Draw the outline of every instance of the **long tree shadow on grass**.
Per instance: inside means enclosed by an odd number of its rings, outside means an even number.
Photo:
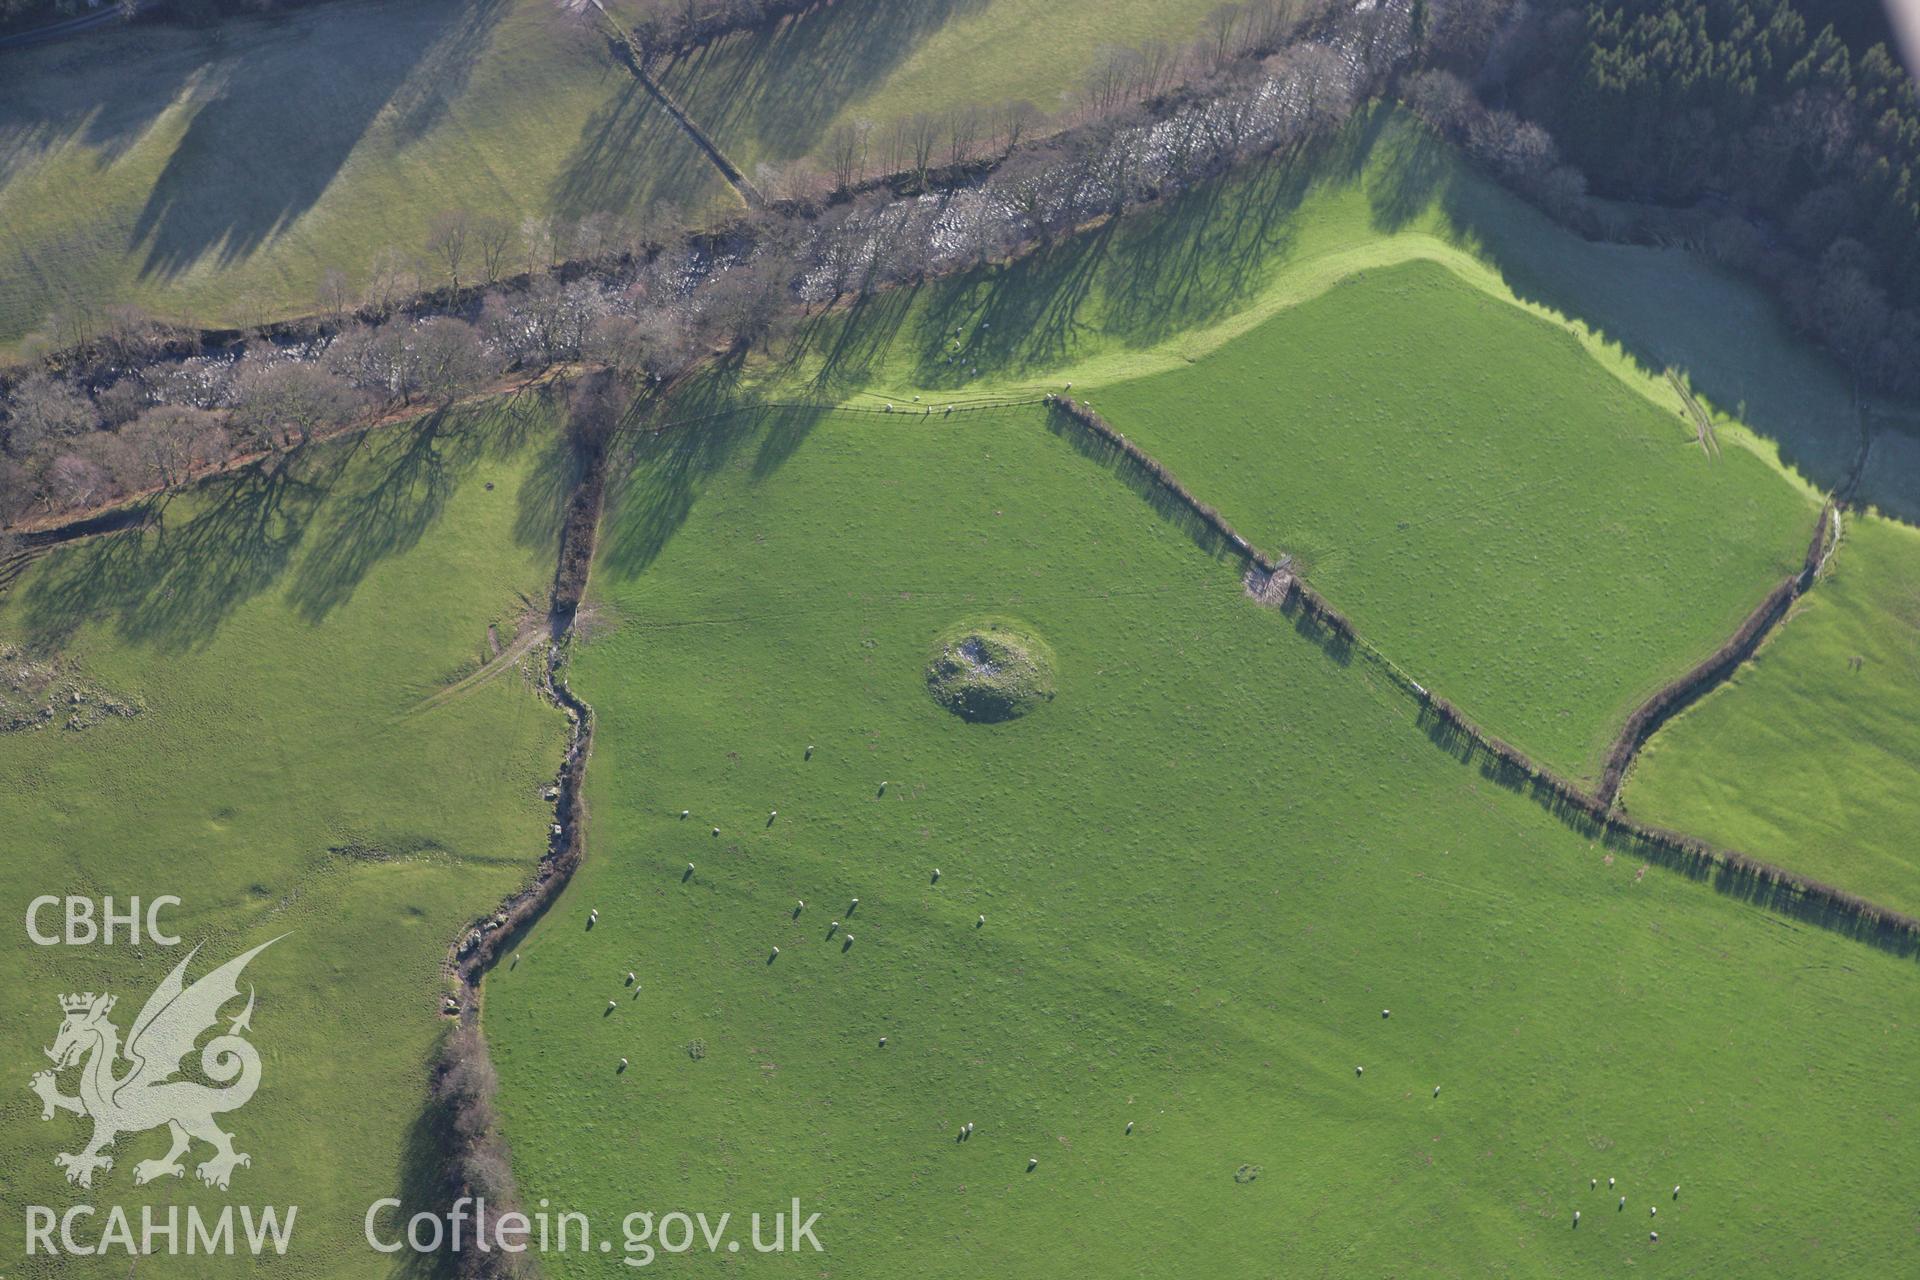
[[[829,123],[849,104],[874,92],[929,37],[957,15],[984,8],[989,0],[836,0],[793,18],[713,42],[654,68],[656,75],[724,149],[746,152],[744,159],[789,160],[806,154],[818,146]]]
[[[685,523],[707,481],[749,447],[755,448],[749,472],[756,483],[771,476],[796,452],[830,407],[745,405],[736,398],[737,362],[696,376],[659,407],[655,420],[638,424],[616,447],[623,449],[609,478],[598,552],[599,567],[618,578],[631,580],[652,564]]]
[[[814,386],[825,393],[866,385],[900,349],[918,385],[938,389],[963,388],[985,371],[995,377],[1028,376],[1067,364],[1098,340],[1140,350],[1223,319],[1251,301],[1286,264],[1294,242],[1290,218],[1314,187],[1330,173],[1343,176],[1364,157],[1364,148],[1346,137],[1287,154],[1242,173],[1209,181],[1159,205],[1033,249],[1012,262],[986,265],[938,282],[886,290],[812,317],[798,332],[791,357],[794,366],[815,365]]]
[[[348,601],[369,572],[382,561],[411,551],[444,514],[449,497],[486,461],[505,459],[528,447],[537,424],[543,420],[544,394],[523,390],[495,402],[435,410],[410,423],[357,437],[351,465],[329,500],[309,550],[294,567],[287,599],[305,621],[319,622]],[[550,461],[536,466],[533,493],[523,489],[517,500],[515,541],[522,546],[555,545],[566,492]]]
[[[167,522],[98,539],[51,555],[20,600],[28,642],[45,651],[63,645],[82,624],[98,620],[110,625],[121,638],[168,652],[185,651],[204,643],[231,612],[279,581],[304,538],[343,458],[298,457],[269,459],[208,485],[203,506],[177,527]]]
[[[550,206],[562,217],[577,220],[596,213],[648,215],[650,210],[663,209],[668,219],[697,210],[724,191],[724,181],[707,156],[693,143],[659,103],[623,69],[614,70],[623,82],[586,122],[551,185],[548,196]]]
[[[436,122],[509,7],[508,0],[476,0],[461,4],[441,3],[371,8],[299,19],[309,25],[298,42],[263,37],[251,19],[234,51],[215,55],[197,72],[197,106],[134,222],[128,248],[144,252],[143,277],[173,278],[213,253],[222,266],[244,260],[313,207],[382,113],[395,110],[395,143],[415,140]]]

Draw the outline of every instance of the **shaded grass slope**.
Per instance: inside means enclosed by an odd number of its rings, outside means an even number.
[[[201,29],[145,25],[0,57],[0,299],[0,351],[46,325],[53,313],[131,301],[170,319],[200,325],[247,324],[316,310],[320,278],[332,267],[360,286],[382,250],[422,253],[432,216],[449,208],[507,216],[690,213],[734,199],[710,165],[632,77],[607,56],[601,30],[547,0],[343,0]]]

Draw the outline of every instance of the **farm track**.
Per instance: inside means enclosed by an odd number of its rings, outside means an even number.
[[[461,697],[486,684],[514,666],[540,643],[549,629],[534,621],[522,623],[511,642],[476,671],[424,698],[411,709],[414,714],[422,713]]]

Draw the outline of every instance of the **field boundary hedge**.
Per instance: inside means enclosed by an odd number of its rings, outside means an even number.
[[[1230,549],[1246,563],[1249,594],[1288,613],[1343,666],[1356,650],[1378,663],[1391,679],[1421,704],[1416,720],[1432,742],[1465,763],[1479,762],[1484,777],[1530,797],[1572,829],[1611,848],[1638,855],[1698,880],[1710,880],[1717,890],[1905,956],[1920,954],[1920,919],[1752,856],[1675,831],[1637,822],[1613,806],[1620,776],[1650,733],[1743,661],[1813,581],[1827,546],[1835,501],[1824,503],[1801,568],[1774,588],[1726,643],[1686,674],[1665,685],[1636,710],[1616,742],[1600,787],[1591,793],[1483,729],[1457,707],[1425,687],[1358,634],[1351,623],[1303,580],[1289,555],[1277,561],[1253,546],[1216,510],[1187,489],[1172,472],[1085,405],[1066,397],[1046,398],[1055,418],[1082,429],[1112,461],[1124,461],[1136,483],[1152,486],[1183,517],[1212,533],[1218,550]]]
[[[1632,713],[1609,751],[1595,796],[1603,804],[1611,806],[1638,751],[1664,723],[1718,684],[1755,652],[1763,639],[1786,614],[1793,602],[1812,584],[1823,558],[1835,504],[1831,499],[1822,505],[1801,569],[1776,585],[1720,647],[1684,674],[1662,686]]]

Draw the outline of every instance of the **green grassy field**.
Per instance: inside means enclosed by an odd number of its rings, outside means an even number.
[[[1489,729],[1571,776],[1592,778],[1618,725],[1661,683],[1716,648],[1769,589],[1799,565],[1817,508],[1745,449],[1709,459],[1686,427],[1610,375],[1567,334],[1487,295],[1432,262],[1418,262],[1354,277],[1183,369],[1092,390],[1098,411],[1208,499],[1268,554],[1295,553],[1307,576],[1405,671],[1478,718]]]
[[[882,137],[894,122],[920,114],[1025,101],[1047,113],[1059,112],[1107,46],[1134,47],[1155,39],[1178,45],[1197,39],[1214,0],[921,0],[907,5],[882,0],[841,0],[773,28],[744,32],[660,65],[660,79],[749,174],[755,165],[824,156],[823,144],[836,125],[866,122]]]
[[[1608,854],[1428,743],[1411,702],[1365,661],[1344,667],[1244,594],[1232,564],[1213,559],[1030,408],[923,421],[850,413],[748,415],[652,440],[608,510],[594,586],[604,629],[576,652],[572,685],[597,708],[589,862],[489,987],[487,1015],[523,1192],[612,1224],[631,1209],[746,1214],[803,1200],[828,1251],[759,1268],[793,1274],[1619,1274],[1628,1267],[1752,1276],[1885,1271],[1910,1249],[1911,1217],[1891,1187],[1920,1114],[1907,1083],[1920,1020],[1910,961],[1761,914],[1700,884]],[[991,616],[1015,619],[1057,656],[1056,698],[1004,725],[968,724],[933,702],[924,679],[930,643],[950,627]],[[604,1260],[548,1255],[550,1275],[600,1274]]]
[[[1181,368],[1354,275],[1417,260],[1437,263],[1484,292],[1564,329],[1623,383],[1678,418],[1683,406],[1662,377],[1669,366],[1682,374],[1709,408],[1724,442],[1744,445],[1810,491],[1823,493],[1845,481],[1858,450],[1860,427],[1849,386],[1832,364],[1793,339],[1765,295],[1682,251],[1583,241],[1472,171],[1401,111],[1365,113],[1332,145],[1297,160],[1272,160],[1020,259],[880,296],[812,320],[793,355],[766,378],[783,392],[802,386],[830,395],[897,398],[929,388],[945,393],[1057,390],[1064,378],[1086,388]]]
[[[1920,530],[1865,514],[1846,520],[1846,535],[1825,576],[1758,653],[1733,679],[1656,734],[1632,772],[1625,797],[1635,815],[1730,845],[1907,912],[1920,914],[1920,791],[1913,782],[1920,769]]]
[[[767,384],[871,402],[960,399],[1074,387],[1270,552],[1300,554],[1314,580],[1395,660],[1488,726],[1566,773],[1586,777],[1635,703],[1715,647],[1801,556],[1821,489],[1842,480],[1859,442],[1848,390],[1769,321],[1757,298],[1680,255],[1585,244],[1472,177],[1399,115],[1361,121],[1336,151],[1295,167],[1272,165],[1005,265],[878,297],[812,322]],[[1678,367],[1710,404],[1739,403],[1759,426],[1713,409],[1726,450],[1710,462],[1661,373]],[[1646,302],[1632,307],[1606,282],[1624,274],[1649,285]]]
[[[645,214],[650,207],[685,215],[735,200],[709,163],[607,52],[597,27],[566,18],[550,0],[405,0],[380,4],[344,0],[268,18],[227,21],[207,30],[145,26],[0,57],[0,240],[0,352],[42,327],[71,293],[95,306],[134,301],[164,316],[198,324],[247,323],[317,310],[319,278],[332,267],[361,285],[382,250],[421,251],[433,215],[448,208],[507,215]]]
[[[490,624],[509,640],[525,599],[543,594],[552,571],[562,476],[547,415],[494,411],[320,448],[271,477],[247,473],[173,500],[161,529],[75,545],[40,562],[0,600],[0,641],[59,664],[62,680],[145,710],[84,729],[0,732],[0,817],[10,979],[0,991],[0,1027],[14,1053],[0,1126],[0,1184],[10,1205],[197,1204],[212,1213],[225,1203],[299,1205],[293,1248],[275,1270],[294,1277],[385,1274],[359,1236],[367,1204],[432,1174],[438,1138],[421,1127],[427,1062],[441,1032],[442,959],[461,929],[525,880],[545,845],[542,787],[559,766],[565,720],[511,667],[424,711],[414,708],[448,681],[481,667]],[[204,944],[193,977],[250,946],[286,933],[247,970],[259,993],[252,1038],[266,1063],[258,1096],[225,1121],[252,1160],[224,1194],[187,1179],[134,1188],[132,1165],[166,1150],[165,1132],[124,1136],[90,1192],[65,1185],[51,1158],[85,1143],[89,1128],[72,1114],[45,1123],[26,1083],[60,1024],[59,994],[112,991],[122,1033],[186,947],[34,947],[20,924],[36,895],[180,896],[170,920],[187,945]],[[23,1259],[24,1237],[10,1230],[0,1260],[7,1276],[125,1275],[129,1260]],[[141,1275],[207,1275],[205,1259],[156,1257],[138,1262]]]

